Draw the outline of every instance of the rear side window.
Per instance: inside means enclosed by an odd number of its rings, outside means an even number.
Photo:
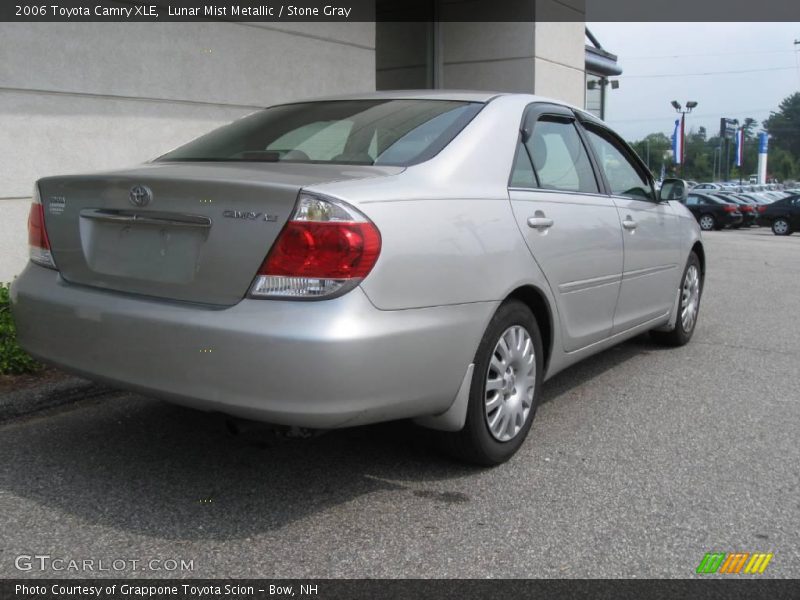
[[[528,152],[521,140],[518,144],[516,157],[510,183],[511,187],[528,188],[533,188],[537,187],[537,183],[534,172]]]
[[[482,103],[443,100],[412,100],[354,100],[309,102],[272,107],[220,128],[160,157],[157,161],[246,161],[408,166],[430,159],[443,149],[483,107]]]
[[[598,193],[599,189],[588,155],[572,120],[550,119],[545,117],[536,123],[532,134],[525,145],[527,156],[519,151],[517,158],[529,156],[537,179],[539,188],[575,192]]]

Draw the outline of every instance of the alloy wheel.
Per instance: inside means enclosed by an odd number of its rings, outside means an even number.
[[[784,235],[788,234],[789,226],[788,222],[782,219],[777,219],[779,220],[774,221],[772,229],[775,234],[780,235]]]
[[[500,337],[495,347],[487,370],[484,401],[486,422],[491,435],[500,442],[511,441],[522,429],[529,416],[533,402],[536,383],[536,362],[533,342],[527,330],[523,326],[515,325],[508,328]]]
[[[700,291],[700,278],[698,268],[693,264],[688,267],[685,275],[682,288],[681,309],[681,322],[683,329],[687,333],[691,331],[694,326],[699,307]]]
[[[702,230],[707,231],[712,230],[714,226],[714,218],[709,215],[705,215],[701,217],[699,224]]]

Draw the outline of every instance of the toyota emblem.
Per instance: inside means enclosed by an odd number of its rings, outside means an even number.
[[[152,192],[148,187],[141,185],[133,186],[129,193],[129,197],[130,201],[134,206],[141,207],[147,206],[152,200]]]

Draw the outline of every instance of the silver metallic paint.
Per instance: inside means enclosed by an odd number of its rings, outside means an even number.
[[[229,308],[214,308],[127,295],[66,283],[56,271],[29,264],[14,286],[12,297],[20,342],[32,355],[82,375],[183,404],[279,424],[329,428],[442,413],[452,405],[484,330],[499,303],[482,302],[400,311],[377,310],[358,287],[340,298],[322,302],[244,300]]]
[[[42,197],[72,195],[63,219],[78,221],[77,212],[86,208],[117,209],[119,190],[126,205],[129,186],[145,182],[155,190],[152,208],[189,213],[187,200],[168,205],[159,185],[183,183],[184,196],[198,202],[214,191],[214,200],[229,209],[278,214],[280,222],[262,224],[277,231],[294,204],[289,200],[301,188],[343,199],[368,215],[381,231],[383,248],[376,266],[359,287],[340,298],[317,302],[242,300],[243,291],[221,261],[195,290],[152,281],[121,286],[134,294],[108,291],[108,280],[94,274],[83,278],[84,285],[70,284],[56,272],[30,264],[11,289],[21,345],[38,357],[85,375],[189,405],[290,425],[336,427],[415,416],[425,425],[451,430],[462,426],[474,352],[493,313],[504,298],[520,287],[534,287],[545,299],[554,324],[546,378],[588,356],[642,332],[675,321],[678,280],[692,246],[702,238],[694,217],[679,203],[638,207],[603,194],[573,197],[549,192],[507,189],[524,107],[544,99],[533,96],[428,91],[420,93],[396,92],[381,96],[461,99],[489,102],[470,124],[436,158],[408,168],[392,168],[260,163],[158,164],[101,175],[42,179]],[[246,261],[242,271],[254,273],[274,237],[262,236],[258,253],[241,232],[250,223],[218,218],[211,229],[229,227],[214,248],[200,245],[200,252],[216,252],[227,261]],[[57,260],[73,260],[78,271],[86,266],[86,240],[46,216],[58,243]],[[554,224],[541,230],[527,226],[539,209]],[[641,223],[633,231],[622,228],[629,211]],[[145,297],[149,294],[202,302],[206,305]],[[99,192],[90,200],[81,201],[80,189]],[[637,253],[623,259],[623,247]],[[224,189],[242,191],[233,199]]]

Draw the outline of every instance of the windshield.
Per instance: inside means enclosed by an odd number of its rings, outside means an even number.
[[[247,161],[406,166],[428,160],[444,148],[484,106],[480,103],[440,100],[348,100],[344,101],[325,101],[282,105],[260,111],[209,133],[160,157],[157,161]]]

